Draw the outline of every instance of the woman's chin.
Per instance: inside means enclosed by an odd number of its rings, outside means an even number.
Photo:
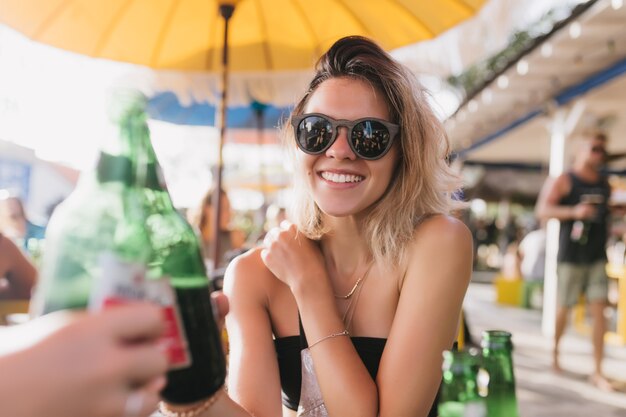
[[[336,204],[328,205],[318,205],[321,211],[327,216],[337,218],[343,218],[347,217],[354,216],[360,213],[363,209],[352,205],[350,206]]]

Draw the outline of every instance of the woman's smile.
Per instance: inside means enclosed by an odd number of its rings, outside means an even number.
[[[328,171],[322,171],[318,173],[320,177],[327,182],[334,184],[357,184],[363,181],[366,177],[356,174],[344,172]]]

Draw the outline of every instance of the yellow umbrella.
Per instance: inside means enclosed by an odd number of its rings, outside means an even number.
[[[218,12],[218,0],[1,0],[0,5],[0,21],[37,41],[90,56],[132,63],[160,69],[175,69],[219,72],[221,63],[221,54],[224,38],[224,21]],[[235,2],[227,0],[223,3],[236,3],[236,10],[230,22],[229,49],[229,71],[292,70],[310,68],[316,59],[336,40],[347,35],[363,35],[375,39],[387,50],[432,38],[475,14],[486,0],[242,0]]]
[[[311,68],[318,56],[339,38],[349,35],[363,35],[374,39],[384,48],[388,50],[434,37],[477,12],[486,0],[196,0],[0,0],[0,22],[21,32],[33,40],[86,55],[142,65],[158,69],[222,72],[221,99],[217,119],[220,132],[215,195],[215,234],[219,228],[222,170],[222,148],[225,136],[228,72],[297,70]],[[212,254],[219,254],[219,239],[215,238]]]

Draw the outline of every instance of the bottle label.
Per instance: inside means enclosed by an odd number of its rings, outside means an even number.
[[[579,220],[573,223],[570,235],[570,239],[575,242],[577,242],[581,240],[584,230],[585,226],[583,222]]]
[[[131,300],[144,300],[152,302],[161,306],[165,323],[165,330],[160,342],[168,355],[169,369],[179,369],[188,367],[191,363],[191,357],[175,294],[167,278],[163,277],[158,279],[146,279],[146,267],[141,264],[121,260],[113,254],[109,252],[101,255],[99,259],[99,267],[100,273],[95,276],[88,307],[92,311],[121,305]]]

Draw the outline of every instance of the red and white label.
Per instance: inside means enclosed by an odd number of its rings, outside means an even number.
[[[181,320],[175,293],[166,277],[155,279],[146,279],[146,267],[141,264],[123,261],[111,253],[103,253],[99,260],[100,273],[95,276],[90,295],[89,310],[97,310],[117,306],[132,300],[145,300],[153,302],[161,306],[165,323],[165,330],[160,341],[168,355],[170,369],[179,369],[187,367],[191,364],[191,357],[189,353],[187,340]]]

